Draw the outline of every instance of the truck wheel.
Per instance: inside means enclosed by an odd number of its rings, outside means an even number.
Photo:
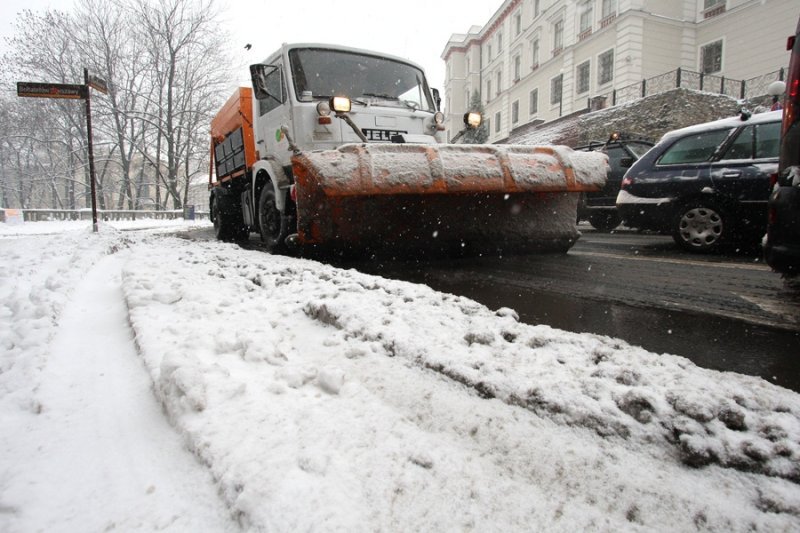
[[[285,239],[288,233],[286,220],[278,209],[275,199],[275,193],[271,184],[267,184],[263,188],[260,195],[258,207],[258,215],[259,229],[262,241],[269,252],[279,252],[284,250],[285,246]]]
[[[590,216],[589,219],[590,224],[597,230],[601,232],[607,232],[616,228],[622,222],[619,216],[614,210],[609,212],[597,213]]]
[[[713,203],[709,201],[688,202],[679,209],[673,224],[673,239],[683,249],[691,252],[708,253],[718,250],[727,239],[730,231],[726,217],[723,211]]]
[[[218,240],[231,242],[245,240],[248,236],[247,228],[244,226],[241,211],[241,206],[237,204],[234,198],[229,196],[214,195],[210,207],[213,220],[215,235]]]

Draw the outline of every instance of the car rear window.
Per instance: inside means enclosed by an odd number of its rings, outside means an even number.
[[[679,140],[672,145],[667,150],[661,157],[658,162],[659,165],[669,165],[695,163],[709,161],[720,145],[728,136],[732,129],[722,129],[694,134]]]

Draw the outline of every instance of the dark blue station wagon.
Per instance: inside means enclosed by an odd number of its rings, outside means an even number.
[[[672,235],[677,245],[689,251],[710,252],[735,242],[751,245],[757,243],[766,230],[768,200],[770,192],[770,175],[777,171],[781,125],[781,111],[776,111],[724,119],[669,132],[626,172],[616,204],[624,224],[633,228],[653,230]]]

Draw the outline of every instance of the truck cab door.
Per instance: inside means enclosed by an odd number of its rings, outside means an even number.
[[[251,74],[255,98],[254,109],[254,126],[257,148],[262,158],[266,156],[274,157],[281,166],[286,166],[290,164],[291,153],[288,149],[287,142],[280,133],[281,126],[286,124],[292,132],[290,107],[288,98],[284,73],[281,65],[251,65]]]

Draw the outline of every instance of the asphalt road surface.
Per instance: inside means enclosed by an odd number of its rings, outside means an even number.
[[[567,254],[553,254],[481,258],[392,261],[381,260],[331,261],[336,265],[386,277],[425,284],[437,290],[469,297],[492,308],[509,307],[515,309],[524,323],[545,324],[565,330],[613,336],[653,352],[683,355],[703,367],[759,376],[781,386],[800,392],[800,288],[791,288],[763,262],[757,253],[733,251],[725,255],[696,255],[678,251],[670,237],[626,231],[600,234],[587,225],[580,225],[583,236]],[[258,248],[257,235],[253,234],[247,247]],[[205,234],[191,238],[209,238]]]
[[[470,297],[492,308],[507,307],[515,309],[524,323],[549,325],[574,332],[587,332],[617,337],[657,353],[670,353],[684,356],[703,367],[755,375],[800,392],[800,289],[792,289],[762,261],[757,253],[735,252],[710,256],[689,254],[678,250],[670,237],[622,231],[610,234],[599,233],[582,224],[583,236],[567,255],[531,255],[514,257],[383,263],[373,261],[340,265],[392,278],[424,283],[438,290]]]

